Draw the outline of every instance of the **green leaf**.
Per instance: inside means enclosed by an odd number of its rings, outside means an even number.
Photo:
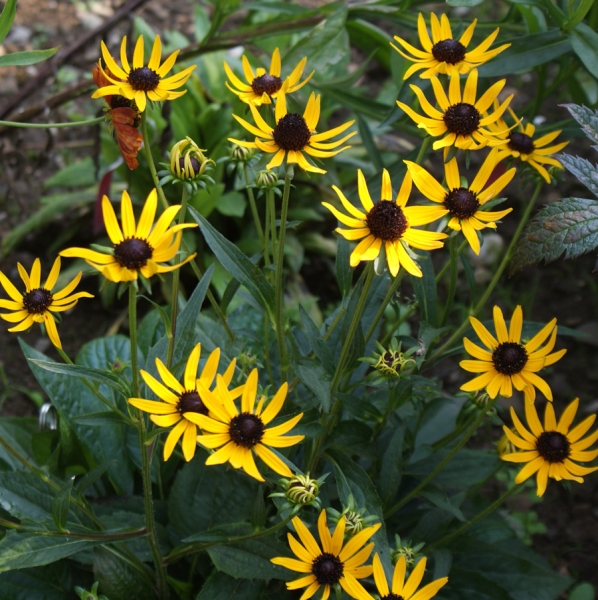
[[[65,364],[34,359],[30,359],[31,362],[42,369],[55,373],[66,375],[68,377],[76,377],[81,379],[97,381],[106,385],[118,392],[125,398],[129,398],[131,394],[128,386],[124,385],[120,377],[104,370],[81,366],[74,364]]]
[[[573,588],[569,594],[569,600],[595,600],[596,593],[593,585],[589,583],[585,582],[577,585]]]
[[[303,306],[299,304],[299,315],[309,344],[311,349],[316,355],[321,364],[328,373],[333,374],[335,369],[334,358],[330,349],[326,342],[323,340],[319,330]]]
[[[233,545],[214,547],[208,549],[207,551],[212,561],[218,570],[236,578],[253,579],[262,579],[266,580],[275,579],[286,581],[296,578],[296,574],[283,567],[271,563],[269,559],[279,556],[290,557],[290,553],[287,547],[273,537],[250,540]]]
[[[115,461],[112,461],[101,464],[90,471],[85,475],[77,482],[76,489],[78,494],[82,494],[85,490],[99,480],[102,475],[107,472],[109,468]]]
[[[516,247],[510,266],[510,275],[526,266],[538,263],[543,260],[548,263],[555,260],[565,253],[565,259],[572,258],[593,250],[598,246],[598,201],[578,198],[570,198],[548,205],[538,212],[527,226]]]
[[[570,33],[570,40],[573,50],[584,65],[593,76],[598,78],[598,34],[594,30],[584,23],[579,23]]]
[[[420,311],[422,320],[428,322],[433,328],[437,322],[437,292],[434,268],[429,253],[426,253],[425,258],[418,263],[424,276],[420,277],[410,276]]]
[[[124,419],[117,413],[110,411],[103,411],[75,417],[74,416],[73,421],[79,424],[94,427],[100,427],[106,425],[122,424],[125,423]]]
[[[255,530],[263,528],[266,522],[266,507],[264,499],[264,491],[261,485],[258,487],[254,502],[251,509],[251,517],[250,519],[251,525]]]
[[[574,104],[564,104],[563,106],[565,107],[581,126],[585,134],[593,143],[598,144],[598,111],[593,111],[587,107]],[[598,150],[596,146],[593,147]]]
[[[387,579],[391,580],[392,572],[386,527],[383,518],[382,504],[376,489],[365,471],[348,457],[346,453],[330,449],[325,454],[333,461],[339,499],[347,507],[349,500],[349,495],[353,496],[356,507],[367,509],[369,515],[378,515],[382,526],[371,539],[376,544],[376,551],[379,555],[386,572]]]
[[[34,50],[18,52],[10,54],[6,54],[0,57],[0,67],[15,66],[23,66],[32,65],[48,59],[54,55],[59,49],[59,47],[55,47],[47,50]]]
[[[101,540],[88,540],[63,536],[44,536],[36,534],[20,533],[13,531],[8,531],[5,536],[0,542],[0,573],[14,569],[21,569],[49,564],[100,544],[105,543]]]
[[[72,475],[58,492],[52,503],[52,519],[57,528],[61,531],[65,529],[69,513],[70,501],[74,481],[74,477]]]
[[[381,499],[384,506],[389,506],[394,500],[399,489],[402,477],[402,452],[405,428],[402,426],[395,430],[386,447],[382,456],[379,485]]]
[[[80,161],[75,162],[64,167],[47,179],[44,183],[44,188],[47,189],[53,187],[65,187],[70,188],[88,186],[92,186],[96,184],[96,168],[91,157],[87,157]]]
[[[1,44],[10,30],[12,26],[16,14],[16,10],[17,0],[7,0],[2,11],[0,15],[0,44]]]
[[[365,119],[358,112],[357,116],[358,128],[361,139],[368,156],[371,160],[377,171],[381,171],[384,167],[384,165],[374,138],[369,125]]]
[[[446,0],[446,4],[450,6],[457,7],[472,7],[480,4],[485,0]]]
[[[262,595],[265,590],[266,584],[262,581],[250,581],[243,579],[236,579],[222,572],[215,571],[204,583],[200,592],[197,596],[195,600],[262,600]]]
[[[352,285],[353,271],[350,266],[350,262],[351,246],[350,242],[339,236],[338,239],[336,260],[335,265],[337,282],[341,293],[344,299],[349,293]]]
[[[246,209],[247,203],[244,195],[237,191],[232,191],[225,194],[221,197],[216,205],[216,209],[222,214],[226,216],[237,217],[243,217]]]
[[[146,600],[155,596],[152,584],[146,579],[140,576],[139,572],[108,549],[103,547],[95,547],[93,551],[93,568],[94,580],[99,582],[99,588],[102,593],[111,600]]]
[[[33,568],[6,572],[0,575],[0,600],[64,600],[71,597],[72,591],[72,581],[69,570],[64,563],[55,563],[50,566]]]
[[[225,269],[242,284],[262,307],[270,314],[274,314],[274,288],[266,279],[261,270],[251,262],[251,260],[221,234],[205,219],[190,206],[189,211],[192,217],[198,224],[208,244]]]
[[[259,483],[241,476],[233,470],[223,466],[205,466],[205,452],[198,449],[198,456],[179,471],[170,493],[168,508],[170,523],[175,533],[182,539],[233,522],[249,521],[251,517],[251,509]]]
[[[0,435],[4,441],[23,457],[30,457],[33,455],[32,442],[32,434],[38,431],[37,419],[21,418],[14,418],[0,417]],[[26,469],[25,465],[9,452],[2,446],[0,446],[0,459],[13,470],[19,470]]]
[[[564,154],[559,156],[560,161],[566,169],[570,172],[582,183],[588,188],[588,190],[598,197],[598,168],[584,158],[576,157],[570,155]]]
[[[449,582],[442,589],[440,593],[442,597],[448,600],[513,600],[513,597],[508,594],[501,586],[489,580],[479,573],[455,567],[451,567]],[[526,597],[526,600],[532,600],[532,597]]]
[[[331,403],[330,390],[331,376],[320,363],[312,359],[305,357],[300,357],[293,360],[293,368],[300,380],[315,394],[319,401],[324,412],[329,412]]]
[[[461,510],[455,504],[452,500],[456,497],[449,498],[445,492],[440,490],[429,490],[421,492],[421,495],[437,507],[453,516],[463,523],[466,519]],[[463,499],[462,494],[458,494],[456,498],[459,504],[461,503]]]
[[[29,360],[32,372],[58,411],[60,418],[65,420],[75,433],[82,444],[99,464],[114,460],[108,471],[109,476],[114,484],[125,493],[133,493],[133,467],[130,460],[122,424],[117,423],[99,428],[77,423],[75,417],[106,411],[106,405],[88,388],[78,378],[70,377],[62,373],[54,373],[40,368]],[[82,348],[77,360],[90,367],[97,368],[120,361],[125,364],[130,361],[128,338],[119,335],[94,340]],[[21,347],[26,358],[50,362],[49,358],[33,349],[20,339]],[[108,399],[114,401],[112,389],[101,384],[100,390]]]
[[[570,51],[571,45],[568,37],[564,35],[557,28],[549,31],[512,38],[504,41],[512,45],[491,61],[480,67],[479,72],[481,77],[490,77],[503,76],[527,71],[536,66],[547,63]]]

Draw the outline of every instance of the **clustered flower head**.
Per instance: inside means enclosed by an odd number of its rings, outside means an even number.
[[[368,363],[375,369],[374,374],[386,378],[399,378],[403,372],[413,369],[416,365],[416,361],[412,357],[418,349],[416,345],[403,352],[402,349],[402,341],[398,341],[396,337],[393,337],[387,349],[376,340],[375,343],[377,350],[373,352],[371,356],[360,358],[360,361]],[[374,380],[374,378],[367,377]]]
[[[216,163],[212,159],[205,157],[206,150],[202,150],[188,135],[186,138],[176,143],[172,148],[170,154],[170,163],[160,163],[168,169],[157,172],[160,178],[160,186],[164,186],[167,183],[179,183],[185,186],[190,194],[200,189],[208,189],[207,184],[214,185],[214,181],[208,174]]]

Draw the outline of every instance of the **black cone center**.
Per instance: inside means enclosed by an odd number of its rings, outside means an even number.
[[[528,354],[524,347],[518,343],[512,342],[505,342],[499,344],[492,354],[492,360],[497,371],[504,375],[513,375],[522,371],[528,359]]]
[[[312,566],[312,571],[320,585],[334,585],[339,581],[343,574],[344,568],[343,564],[337,556],[325,552],[314,559]]]
[[[153,249],[147,241],[143,239],[132,237],[125,240],[114,246],[114,256],[120,265],[126,268],[136,270],[145,266],[148,259],[152,258]]]
[[[391,201],[381,200],[375,204],[366,217],[366,223],[372,235],[384,241],[395,241],[401,237],[407,229],[408,223],[403,211],[396,203]]]
[[[512,149],[526,155],[534,152],[535,146],[531,137],[526,134],[519,132],[512,132],[509,136],[508,146]]]
[[[265,427],[261,419],[256,415],[249,413],[242,413],[233,418],[230,423],[229,432],[231,438],[235,444],[247,448],[251,448],[261,441],[265,431]]]
[[[189,412],[193,412],[205,415],[208,415],[209,411],[202,401],[199,395],[196,391],[185,391],[179,398],[177,405],[177,408],[181,414]]]
[[[380,598],[380,600],[404,600],[403,596],[402,596],[392,593],[389,594]]]
[[[190,157],[190,162],[192,171],[189,175],[193,177],[199,173],[201,165],[198,160],[194,157]],[[181,157],[179,160],[179,165],[180,169],[184,171],[185,167],[185,158]]]
[[[134,102],[120,95],[113,95],[110,99],[110,106],[112,109],[121,108],[132,108],[133,103]]]
[[[155,71],[147,67],[142,67],[140,68],[132,69],[129,74],[128,78],[128,82],[135,91],[150,91],[155,89],[159,85],[160,77]]]
[[[444,206],[449,210],[451,215],[460,219],[466,219],[472,217],[477,211],[480,205],[480,204],[475,193],[466,188],[458,188],[450,191],[446,196],[444,202]]]
[[[466,48],[457,40],[448,39],[436,43],[432,48],[432,54],[437,61],[447,63],[453,65],[458,63],[464,60],[466,51]]]
[[[52,304],[53,298],[51,292],[43,288],[37,288],[23,295],[23,304],[26,310],[31,314],[39,314],[44,313],[47,308]]]
[[[478,129],[480,122],[480,113],[473,105],[461,102],[456,104],[449,106],[446,111],[443,118],[446,126],[449,132],[464,136],[472,134]]]
[[[272,132],[273,138],[278,147],[285,150],[302,150],[309,142],[311,135],[305,120],[301,115],[294,113],[289,113],[280,119]]]
[[[570,456],[570,443],[565,435],[559,432],[553,431],[547,431],[549,432],[544,432],[536,439],[536,447],[542,458],[551,463],[560,463]]]
[[[282,86],[282,80],[278,77],[266,73],[254,79],[250,86],[255,94],[260,96],[264,93],[271,96],[280,90]]]

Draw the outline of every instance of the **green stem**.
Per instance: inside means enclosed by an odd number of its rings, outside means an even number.
[[[532,196],[526,207],[517,229],[505,254],[491,281],[487,287],[484,293],[472,311],[471,316],[476,317],[484,307],[493,290],[497,284],[512,256],[514,249],[534,207],[537,198],[542,187],[543,181],[539,181],[536,186]],[[469,325],[469,318],[467,318],[452,335],[426,362],[426,366],[430,366],[443,355],[445,351],[449,349],[456,340],[460,338]]]
[[[34,128],[38,129],[59,128],[63,128],[92,125],[106,121],[103,115],[102,117],[82,121],[74,122],[53,123],[43,124],[37,124],[21,122],[5,121],[0,120],[0,126],[4,126],[22,128]]]
[[[147,535],[147,531],[144,527],[143,529],[126,532],[108,534],[96,533],[98,534],[91,533],[75,532],[67,530],[59,531],[51,531],[47,530],[41,531],[28,531],[29,534],[51,537],[64,537],[89,540],[105,541],[106,543],[138,538]],[[12,529],[18,529],[22,525],[1,519],[0,520],[0,525]]]
[[[292,165],[287,165],[285,177],[282,204],[280,223],[280,231],[276,253],[275,272],[275,326],[280,357],[281,379],[286,381],[286,372],[288,368],[288,354],[285,340],[284,329],[285,322],[284,313],[284,295],[283,284],[284,250],[287,219],[290,193],[290,188],[294,173]]]
[[[445,307],[441,321],[439,326],[443,327],[446,323],[452,307],[456,290],[457,284],[458,259],[459,253],[456,243],[456,236],[452,236],[449,238],[450,264],[450,271],[449,288]]]
[[[171,298],[171,330],[168,342],[166,364],[167,370],[171,367],[174,350],[174,345],[176,334],[176,325],[178,309],[178,294],[180,274],[180,269],[175,269],[173,273],[173,281]],[[184,184],[182,188],[181,208],[178,217],[178,223],[180,224],[184,222],[186,218],[187,208],[188,194],[186,186]]]
[[[384,298],[382,303],[377,312],[365,336],[365,343],[367,344],[379,321],[382,317],[388,304],[396,292],[405,274],[405,269],[402,269],[393,280]]]
[[[496,500],[485,509],[460,527],[444,536],[437,541],[428,546],[428,550],[444,545],[462,533],[470,527],[487,516],[502,505],[507,498],[520,488],[521,487],[516,484],[506,491]]]
[[[148,133],[146,121],[146,112],[143,111],[141,121],[142,133],[144,140],[144,147],[146,158],[150,171],[154,185],[156,189],[163,208],[167,209],[169,205],[164,193],[163,189],[160,185],[151,150],[150,139]],[[212,292],[208,288],[206,295],[214,311],[221,322],[231,342],[235,340],[235,336],[228,324],[227,319],[221,309]],[[199,267],[193,259],[190,263],[192,269],[198,280],[201,280],[203,275]],[[184,252],[190,254],[187,246],[183,238],[181,246]]]
[[[421,146],[417,157],[415,162],[417,165],[421,165],[427,151],[432,142],[432,136],[426,136],[423,141]]]
[[[163,564],[156,533],[153,508],[151,473],[149,450],[145,443],[146,439],[145,419],[141,410],[137,409],[138,417],[138,433],[142,466],[142,474],[145,511],[145,519],[148,543],[155,565],[159,598],[167,599],[169,595],[166,570]],[[131,364],[133,372],[132,392],[134,397],[139,397],[139,374],[137,360],[137,332],[136,295],[137,289],[136,282],[131,282],[129,286],[129,321]]]
[[[165,565],[171,564],[191,554],[197,553],[214,546],[221,546],[259,538],[268,536],[284,527],[296,516],[296,512],[292,512],[285,519],[273,527],[242,536],[232,537],[225,541],[216,541],[203,544],[190,545],[179,550],[175,550],[167,557],[163,560]]]
[[[254,194],[253,189],[250,185],[248,171],[246,163],[243,163],[243,170],[245,183],[248,196],[256,230],[261,244],[264,249],[266,253],[264,233],[261,224],[257,208]]]
[[[270,265],[270,205],[269,198],[272,190],[267,190],[266,195],[265,217],[264,222],[264,263],[266,267]]]
[[[493,400],[480,410],[479,415],[473,423],[467,430],[459,442],[436,467],[433,471],[426,476],[413,490],[394,505],[384,514],[384,518],[388,518],[420,493],[434,478],[465,444],[477,429],[490,409],[493,407],[495,401]]]

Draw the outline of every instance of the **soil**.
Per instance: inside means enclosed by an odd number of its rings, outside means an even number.
[[[593,269],[597,259],[593,254],[569,261],[560,260],[549,265],[524,270],[502,284],[494,299],[509,312],[521,301],[524,305],[524,316],[532,315],[534,321],[546,322],[556,316],[560,324],[589,334],[585,342],[559,335],[558,348],[566,347],[569,351],[556,368],[551,368],[546,377],[554,393],[557,414],[577,395],[582,400],[581,416],[598,411],[598,281]],[[56,131],[15,130],[0,137],[0,239],[37,209],[45,180],[64,165],[62,152],[75,150],[81,158],[92,154],[94,141],[91,129],[61,129]],[[552,481],[542,503],[531,506],[520,500],[517,510],[535,509],[548,529],[546,534],[533,536],[534,548],[549,559],[558,570],[580,580],[598,584],[598,477],[589,476],[583,486],[573,483],[569,489]],[[6,41],[0,53],[71,43],[113,13],[120,3],[106,0],[74,5],[70,0],[19,0],[15,32]],[[0,326],[0,367],[15,388],[3,389],[0,377],[0,398],[6,397],[0,409],[1,416],[37,416],[37,407],[25,390],[36,391],[38,387],[21,353],[16,336]],[[66,351],[72,358],[85,342],[115,330],[122,324],[124,307],[117,303],[108,309],[96,298],[82,301],[61,325],[60,334]],[[50,268],[52,259],[46,255],[46,249],[56,237],[56,225],[31,234],[16,250],[0,261],[0,270],[17,282],[16,261],[29,269],[35,257],[42,257],[44,274]],[[183,0],[173,3],[151,0],[136,12],[159,30],[165,27],[182,31],[192,37],[192,2]],[[329,260],[313,256],[302,272],[309,290],[319,296],[322,310],[336,299],[336,291],[329,286],[331,279]],[[37,71],[35,67],[3,69],[0,90],[0,105]],[[66,73],[76,81],[89,72],[97,58],[97,45],[95,41],[70,61]],[[435,371],[452,393],[457,390],[464,376],[452,361],[445,361]],[[57,359],[55,350],[37,328],[21,336],[29,344]],[[540,203],[554,201],[574,190],[583,197],[574,178],[565,173],[558,193],[552,189]],[[27,102],[34,103],[62,85],[53,79]],[[109,39],[118,39],[130,30],[131,22],[124,19],[110,32]],[[528,190],[512,189],[515,206],[527,199]],[[98,288],[94,277],[83,281],[81,289],[96,293]],[[86,99],[77,100],[83,115],[95,110]],[[67,120],[64,108],[52,111],[52,119]],[[513,232],[507,222],[501,233],[507,238]],[[65,227],[82,216],[78,213],[60,225]],[[516,213],[509,223],[517,223]],[[493,269],[491,264],[480,269]]]

